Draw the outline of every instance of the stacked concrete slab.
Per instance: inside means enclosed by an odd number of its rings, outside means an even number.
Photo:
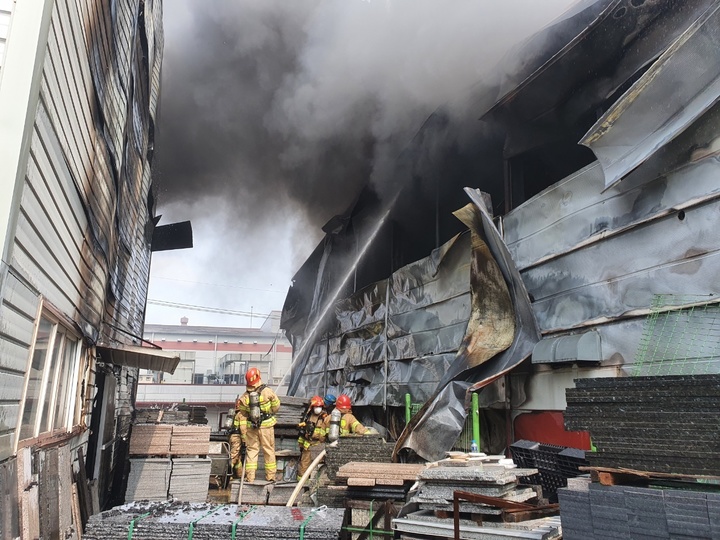
[[[426,467],[422,464],[379,463],[371,462],[350,462],[340,467],[336,476],[337,483],[347,485],[346,497],[353,499],[383,499],[404,500],[409,488],[417,479],[418,474]]]
[[[210,436],[211,430],[210,426],[189,424],[185,425],[176,425],[172,426],[172,433],[170,443],[170,452],[174,455],[207,455],[209,451]]]
[[[554,516],[515,523],[502,523],[484,522],[479,525],[473,521],[461,519],[459,525],[460,538],[467,540],[506,540],[513,539],[560,540],[564,537],[559,516]],[[454,538],[454,524],[452,520],[438,518],[431,511],[417,511],[409,514],[401,519],[392,519],[392,525],[401,540],[409,540],[439,538],[444,539]]]
[[[327,446],[325,461],[328,476],[331,480],[335,480],[338,469],[343,465],[361,459],[365,462],[388,463],[392,462],[392,453],[394,448],[394,444],[385,442],[380,436],[349,436],[339,438],[337,446]]]
[[[129,451],[130,455],[167,455],[170,451],[170,443],[173,426],[170,424],[133,424],[130,440]]]
[[[135,414],[135,423],[139,424],[146,423],[155,423],[176,424],[180,423],[183,424],[189,422],[190,414],[188,410],[149,409],[138,409]]]
[[[453,495],[455,491],[463,491],[474,494],[499,498],[515,502],[524,502],[537,498],[537,493],[534,489],[518,485],[518,478],[537,473],[536,469],[507,468],[499,465],[484,465],[480,462],[465,467],[445,466],[430,467],[421,471],[418,477],[420,484],[418,491],[411,497],[410,502],[417,503],[420,510],[428,510],[438,512],[453,511]],[[503,512],[500,508],[484,504],[469,502],[460,502],[460,512],[489,515],[499,515]]]
[[[181,501],[194,502],[205,502],[208,494],[208,483],[212,462],[211,458],[182,458],[174,457],[172,460],[172,467],[168,489],[168,493],[170,497]]]
[[[88,540],[125,540],[131,537],[136,540],[166,540],[184,538],[192,538],[196,540],[265,539],[281,540],[303,538],[307,540],[330,540],[340,538],[345,511],[336,509],[289,508],[283,507],[240,507],[236,505],[219,505],[176,503],[135,503],[123,506],[92,516],[82,537]]]
[[[574,483],[558,491],[564,538],[568,540],[590,540],[626,538],[633,539],[676,538],[720,540],[720,493],[686,490],[661,489],[630,486],[607,486],[587,481],[584,485]]]
[[[130,460],[130,467],[125,498],[126,501],[146,500],[153,501],[165,501],[168,497],[168,489],[172,466],[171,460],[167,458],[135,458]]]

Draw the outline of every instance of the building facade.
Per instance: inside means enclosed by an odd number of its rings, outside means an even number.
[[[76,525],[71,514],[70,493],[75,490],[80,500],[107,506],[118,493],[124,473],[127,435],[140,365],[173,371],[177,356],[141,346],[155,218],[152,176],[153,150],[163,45],[161,0],[94,1],[4,0],[0,4],[0,316],[0,493],[0,538],[65,538]],[[83,520],[98,505],[81,505]]]

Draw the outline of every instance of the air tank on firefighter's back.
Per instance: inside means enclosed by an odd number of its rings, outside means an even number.
[[[338,441],[340,434],[340,426],[342,414],[336,407],[331,413],[329,429],[328,438],[331,442]]]
[[[259,425],[261,420],[261,412],[260,408],[259,397],[260,397],[258,392],[253,391],[249,393],[249,419],[253,425]]]

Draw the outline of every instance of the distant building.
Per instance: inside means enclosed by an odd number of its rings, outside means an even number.
[[[223,414],[232,406],[237,395],[245,391],[244,373],[251,367],[258,367],[264,381],[282,395],[286,393],[287,386],[284,377],[289,371],[292,359],[292,347],[279,327],[280,311],[272,311],[261,328],[244,328],[201,326],[190,326],[187,318],[183,317],[179,325],[145,324],[144,339],[160,347],[165,351],[174,352],[180,356],[180,363],[173,374],[145,370],[141,371],[136,403],[137,407],[168,406],[182,402],[206,406],[209,424],[214,428],[218,427]]]

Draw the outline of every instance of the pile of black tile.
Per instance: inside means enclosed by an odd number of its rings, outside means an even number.
[[[655,538],[720,539],[720,493],[665,488],[661,489],[618,485],[608,486],[586,482],[572,482],[569,486],[558,491],[564,540],[588,540],[609,538],[648,539]]]
[[[690,376],[635,377],[582,379],[576,380],[576,388],[566,390],[567,408],[565,415],[565,427],[569,430],[588,430],[597,451],[587,455],[590,465],[597,467],[626,468],[647,471],[696,475],[720,475],[720,461],[717,457],[720,446],[720,375],[698,375]]]
[[[535,474],[520,478],[520,483],[527,485],[542,485],[543,496],[551,502],[557,502],[557,490],[567,485],[568,478],[576,477],[581,474],[578,467],[589,465],[583,450],[525,440],[521,440],[511,444],[510,449],[514,462],[520,467],[538,469]]]
[[[208,422],[206,415],[207,413],[207,406],[185,404],[181,404],[177,406],[177,411],[184,411],[188,412],[188,422],[195,424],[207,424]]]
[[[328,540],[340,538],[345,511],[341,509],[321,508],[253,507],[230,505],[172,503],[136,503],[122,506],[94,515],[89,520],[82,538],[89,540],[126,540],[130,538],[137,540],[173,540],[183,538],[192,538],[196,540],[265,539],[285,540],[283,539]]]
[[[392,461],[392,454],[394,447],[394,443],[386,443],[380,436],[349,436],[339,438],[337,446],[326,445],[326,450],[325,463],[327,470],[328,477],[332,480],[336,479],[337,472],[341,466],[351,462],[361,460],[366,462],[389,463]]]

